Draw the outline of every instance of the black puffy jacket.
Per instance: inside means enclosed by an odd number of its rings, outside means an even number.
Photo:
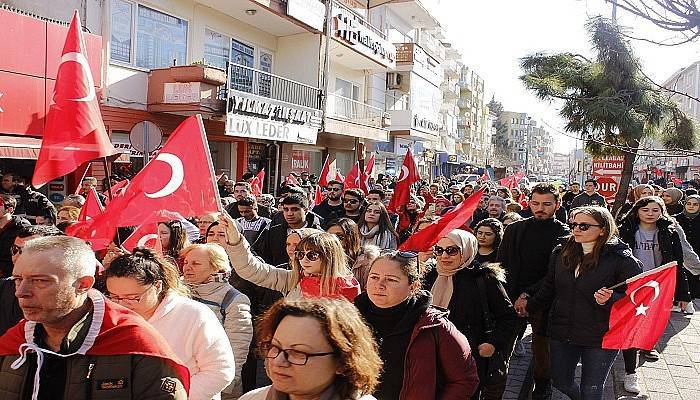
[[[605,246],[596,267],[575,278],[575,266],[564,265],[561,255],[562,245],[554,249],[550,262],[549,271],[536,294],[526,302],[529,314],[550,308],[548,332],[551,338],[562,341],[584,346],[601,347],[603,335],[610,329],[608,325],[612,304],[625,295],[626,285],[616,288],[612,298],[602,306],[596,303],[594,293],[602,287],[610,287],[642,272],[641,262],[632,256],[632,252],[628,245],[616,238]]]

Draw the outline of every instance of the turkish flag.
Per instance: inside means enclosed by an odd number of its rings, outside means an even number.
[[[166,212],[177,213],[184,217],[189,217],[221,211],[221,205],[208,146],[200,114],[185,119],[171,135],[158,153],[132,180],[122,195],[112,201],[108,206],[104,214],[100,216],[100,223],[113,224],[117,226],[136,226],[150,220],[157,214]]]
[[[259,196],[262,195],[262,190],[265,177],[265,171],[263,167],[258,173],[252,180],[251,182],[252,192],[255,196]]]
[[[365,166],[365,167],[364,171],[366,175],[371,176],[373,172],[376,161],[376,157],[374,153],[372,153],[370,157]]]
[[[484,192],[485,188],[475,192],[464,201],[432,223],[409,237],[409,239],[400,246],[400,250],[405,251],[413,251],[420,252],[427,251],[443,237],[453,230],[459,228],[471,218]]]
[[[77,11],[75,10],[64,46],[55,84],[53,96],[46,119],[45,127],[40,151],[33,174],[32,186],[39,187],[52,180],[72,172],[85,162],[98,158],[110,156],[118,153],[111,143],[102,120],[93,80],[86,56],[86,48],[82,35],[81,26]]]
[[[335,176],[335,180],[340,182],[343,183],[345,182],[345,178],[336,168]]]
[[[418,181],[420,178],[414,158],[410,149],[408,149],[404,159],[400,174],[394,190],[394,194],[388,207],[387,207],[390,212],[396,212],[398,208],[404,206],[408,203],[410,196],[410,191],[411,185]]]
[[[359,162],[356,162],[348,173],[345,179],[344,185],[344,189],[360,189],[360,173]]]
[[[664,331],[669,319],[675,291],[677,262],[671,262],[626,280],[627,288],[624,297],[613,304],[609,321],[609,329],[603,338],[602,347],[608,349],[624,349],[635,348],[649,350],[653,348]]]
[[[362,171],[360,183],[360,187],[367,195],[370,189],[369,184],[369,178],[373,175],[374,166],[376,162],[376,158],[374,152],[370,157],[365,166],[364,171]]]
[[[314,204],[317,205],[321,204],[322,203],[324,199],[321,191],[321,187],[317,185],[314,198]]]
[[[129,184],[131,182],[127,179],[125,179],[119,182],[110,188],[112,189],[104,193],[107,197],[107,203],[109,203],[110,199],[112,199],[122,195],[126,188]]]
[[[332,175],[331,167],[329,161],[329,156],[327,156],[325,160],[320,174],[319,181],[319,185],[323,187],[327,187],[328,183],[329,182],[335,179],[334,169]]]
[[[297,178],[290,173],[285,179],[285,181],[287,185],[300,186],[300,183]]]
[[[103,213],[104,209],[101,204],[98,198],[97,193],[94,186],[88,193],[84,204],[80,211],[78,221],[86,221],[95,217]]]
[[[90,244],[93,251],[98,251],[107,248],[114,238],[116,233],[116,227],[111,225],[98,224],[94,224],[94,219],[99,217],[104,213],[104,209],[98,199],[96,190],[92,187],[87,195],[85,203],[81,209],[77,223],[66,228],[66,234],[83,240]]]
[[[132,252],[137,247],[145,247],[156,251],[157,253],[162,254],[162,246],[158,234],[158,223],[154,222],[150,222],[138,226],[134,232],[121,244],[127,251]]]

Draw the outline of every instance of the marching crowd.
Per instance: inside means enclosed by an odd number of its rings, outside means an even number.
[[[95,253],[85,241],[64,235],[66,228],[77,221],[87,193],[97,186],[97,179],[85,177],[80,194],[68,196],[58,209],[13,173],[3,175],[0,199],[0,336],[0,399],[167,399],[469,399],[500,399],[504,395],[511,356],[522,354],[522,338],[528,323],[532,327],[533,399],[550,399],[553,386],[573,399],[600,399],[613,362],[621,351],[602,348],[613,303],[626,294],[624,285],[611,289],[615,284],[671,261],[677,262],[674,307],[675,312],[694,313],[692,299],[700,297],[700,197],[696,189],[639,184],[630,191],[628,202],[613,216],[593,179],[559,188],[545,182],[529,187],[501,187],[492,182],[459,183],[445,177],[415,183],[407,203],[396,210],[388,209],[397,181],[384,175],[371,181],[368,193],[331,180],[323,189],[323,200],[314,205],[315,178],[305,173],[279,188],[276,198],[269,194],[253,195],[250,173],[237,183],[224,176],[218,182],[224,212],[160,222],[157,246],[125,249],[121,244],[131,231],[120,228],[113,244]],[[436,239],[430,251],[399,251],[399,246],[482,189],[471,220]],[[660,357],[655,350],[623,349],[626,373],[624,388],[633,394],[640,391],[635,372],[639,356],[653,362]],[[574,378],[580,362],[581,378]]]

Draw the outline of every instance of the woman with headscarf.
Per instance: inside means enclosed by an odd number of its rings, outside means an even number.
[[[700,215],[700,195],[690,195],[686,200],[682,213],[675,215],[675,218],[683,230],[689,243],[696,254],[700,253],[700,218],[697,217]],[[695,275],[686,270],[686,274],[690,291],[691,297],[695,299],[700,298],[700,275]],[[694,312],[694,308],[691,301],[684,312],[690,313]]]
[[[436,268],[427,275],[426,280],[432,283],[433,305],[450,310],[448,318],[467,338],[476,361],[480,382],[479,388],[472,399],[501,399],[505,389],[507,367],[517,324],[517,316],[503,286],[505,279],[504,270],[497,264],[480,264],[474,261],[477,254],[478,242],[475,236],[465,230],[455,229],[437,242],[433,249],[438,262]]]
[[[644,197],[653,196],[654,194],[654,188],[650,185],[641,184],[634,187],[630,192],[626,203],[619,209],[615,218],[616,222],[618,226],[621,224],[623,219],[632,208],[635,203],[640,199]]]
[[[683,205],[680,203],[684,196],[683,192],[679,189],[672,187],[664,190],[661,196],[666,206],[667,211],[669,215],[675,215],[681,213],[683,210]]]

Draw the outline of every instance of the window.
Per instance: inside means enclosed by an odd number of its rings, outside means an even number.
[[[141,68],[150,69],[186,64],[187,52],[187,44],[188,22],[184,20],[141,5],[137,5],[125,0],[113,0],[111,9],[110,60],[134,65]]]
[[[256,51],[255,47],[241,42],[235,39],[231,39],[231,89],[251,93],[266,97],[270,96],[271,92],[273,61],[273,56],[271,52],[260,50]],[[253,68],[263,72],[254,72]]]
[[[204,60],[206,64],[226,71],[230,53],[230,45],[231,41],[230,37],[208,29],[205,29],[204,56]]]

